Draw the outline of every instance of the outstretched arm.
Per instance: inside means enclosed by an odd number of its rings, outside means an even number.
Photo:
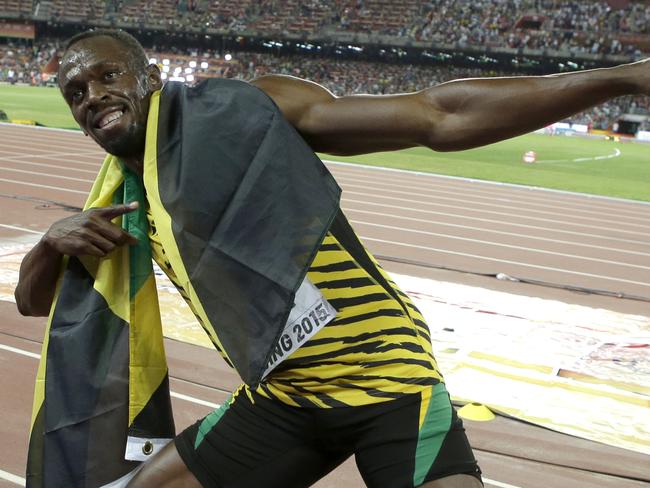
[[[416,146],[426,146],[438,151],[463,150],[496,142],[532,131],[615,97],[630,94],[650,94],[650,59],[617,67],[542,76],[491,78],[454,80],[414,93],[383,96],[361,95],[337,97],[318,84],[293,77],[276,75],[261,77],[251,82],[269,95],[315,151],[344,155],[399,149]]]

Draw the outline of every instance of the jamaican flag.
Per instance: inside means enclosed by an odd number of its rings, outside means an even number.
[[[174,430],[156,289],[147,234],[148,225],[144,209],[144,192],[141,179],[123,167],[116,158],[108,156],[89,197],[85,207],[104,207],[116,202],[140,201],[140,209],[122,217],[124,228],[139,239],[139,244],[117,249],[107,259],[66,257],[48,325],[38,372],[27,471],[27,486],[78,487],[102,486],[131,472],[144,459],[174,435]]]
[[[139,209],[122,217],[124,227],[139,238],[139,244],[118,249],[103,259],[67,257],[51,311],[37,378],[27,472],[28,486],[103,486],[127,475],[174,434],[159,312],[151,263],[146,208],[155,226],[165,252],[164,268],[217,348],[248,385],[255,387],[262,379],[306,272],[339,208],[340,189],[325,167],[265,93],[246,83],[229,80],[210,80],[192,88],[172,82],[151,96],[142,179],[129,171],[114,156],[107,157],[85,207],[105,206],[119,202],[141,201]]]

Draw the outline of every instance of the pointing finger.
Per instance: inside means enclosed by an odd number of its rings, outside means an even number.
[[[111,220],[117,217],[133,211],[137,209],[140,204],[136,201],[126,204],[112,205],[112,206],[95,209],[100,216],[108,220]]]

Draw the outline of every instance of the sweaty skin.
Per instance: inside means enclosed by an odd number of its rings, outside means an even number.
[[[59,72],[59,82],[62,93],[71,110],[73,116],[81,128],[109,153],[121,157],[133,169],[141,174],[149,100],[152,92],[161,88],[162,83],[156,66],[136,66],[137,62],[122,54],[124,50],[119,41],[109,37],[97,37],[85,40],[73,45],[62,60]]]
[[[266,76],[250,82],[267,93],[315,151],[344,155],[399,149],[421,145],[440,151],[461,150],[492,143],[537,129],[609,99],[626,94],[650,94],[650,60],[645,60],[618,67],[546,76],[458,80],[442,84],[414,93],[386,96],[352,96],[336,97],[320,85],[289,76]],[[60,87],[75,119],[83,130],[107,151],[122,158],[129,167],[141,174],[149,96],[163,86],[157,66],[141,64],[117,39],[105,36],[85,38],[73,45],[62,61],[60,69]],[[19,310],[23,315],[47,316],[52,300],[62,256],[105,255],[116,247],[131,243],[135,238],[110,221],[136,208],[128,205],[118,205],[104,209],[93,209],[55,223],[23,261],[15,294]],[[158,456],[144,466],[129,486],[198,487],[199,483],[184,465],[174,446],[171,442]],[[428,488],[473,488],[482,486],[477,479],[466,475],[455,475],[421,485]]]

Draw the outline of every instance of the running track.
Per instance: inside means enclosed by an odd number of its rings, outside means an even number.
[[[344,190],[343,207],[360,236],[389,270],[411,275],[451,281],[648,316],[650,293],[650,208],[647,204],[480,182],[327,163]],[[81,133],[4,125],[0,125],[0,197],[3,203],[0,218],[0,245],[35,240],[54,221],[70,214],[70,207],[81,207],[104,153]],[[468,422],[467,429],[490,487],[617,487],[649,486],[650,476],[647,457],[558,434],[503,418],[484,424]],[[44,320],[18,317],[14,304],[0,301],[0,311],[6,319],[0,326],[0,409],[5,419],[0,430],[4,444],[0,449],[0,487],[17,487],[23,474],[34,376]],[[167,344],[178,427],[183,427],[205,413],[239,383],[236,376],[210,351],[169,340]],[[553,285],[582,287],[646,299],[636,300],[573,292],[559,288],[504,281],[488,276],[499,273]],[[320,488],[363,486],[352,462],[348,462],[316,486]]]

